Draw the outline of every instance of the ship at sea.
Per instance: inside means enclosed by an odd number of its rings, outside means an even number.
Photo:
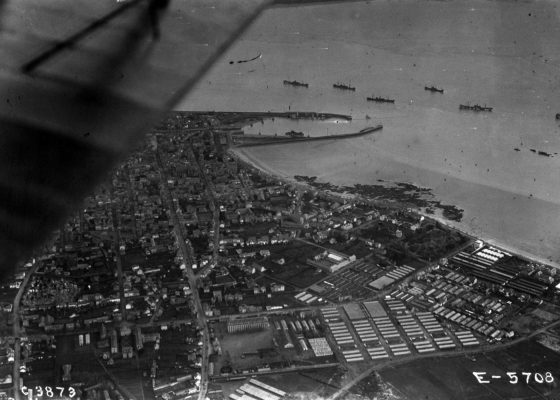
[[[335,83],[337,84],[333,84],[333,88],[338,89],[344,90],[355,91],[356,89],[356,88],[345,84],[339,83]]]
[[[396,101],[393,99],[379,97],[375,97],[371,96],[373,97],[367,97],[366,100],[368,101],[384,103],[393,103]]]
[[[459,107],[460,110],[468,110],[478,112],[492,112],[493,108],[491,107],[483,106],[477,105],[479,104],[472,105],[472,106],[468,104],[466,105],[460,104]]]
[[[444,93],[444,91],[443,89],[439,89],[433,86],[425,86],[424,89],[428,91],[442,93]]]
[[[291,81],[285,80],[283,81],[284,85],[289,85],[299,87],[303,87],[308,88],[309,86],[309,84],[301,82],[295,80]]]

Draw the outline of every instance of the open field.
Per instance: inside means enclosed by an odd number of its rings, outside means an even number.
[[[560,355],[532,341],[499,351],[477,354],[472,359],[467,357],[445,358],[436,358],[416,361],[409,364],[385,370],[380,373],[383,378],[411,399],[447,400],[452,399],[476,399],[480,400],[501,399],[550,399],[560,395],[558,384],[560,377]],[[550,372],[554,378],[553,384],[536,383],[533,377],[537,372],[544,376],[546,372]],[[472,372],[487,372],[486,378],[490,383],[480,384]],[[506,372],[516,372],[519,379],[518,384],[510,384]],[[529,384],[525,383],[526,377],[522,375],[523,371],[532,373]],[[500,375],[501,379],[490,379],[491,375]]]
[[[256,352],[260,349],[269,348],[273,347],[272,336],[272,328],[256,332],[233,334],[226,335],[220,340],[224,354],[223,361],[228,364],[232,364],[236,368],[242,369],[254,366],[263,362],[258,356],[252,356],[242,357],[243,353],[251,353]]]
[[[267,266],[268,270],[265,275],[287,283],[298,288],[304,288],[328,276],[325,272],[319,271],[315,268],[307,265],[296,263],[298,264],[286,265],[275,265],[271,263]]]
[[[338,369],[330,369],[321,370],[320,373],[315,372],[305,373],[290,373],[279,375],[262,377],[262,381],[266,383],[292,393],[308,394],[312,393],[319,396],[327,396],[333,393],[336,389],[337,382],[341,376]]]

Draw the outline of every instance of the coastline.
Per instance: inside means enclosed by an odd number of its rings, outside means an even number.
[[[425,218],[434,220],[446,226],[470,237],[482,240],[485,243],[515,255],[522,259],[529,261],[551,266],[557,269],[560,269],[560,264],[542,257],[517,248],[492,238],[490,238],[469,232],[465,227],[457,226],[453,222],[439,216],[424,213],[419,210],[416,210],[417,213],[425,217]]]
[[[514,247],[506,243],[501,242],[493,238],[483,236],[469,231],[468,227],[460,222],[454,222],[434,214],[428,214],[418,209],[414,211],[428,219],[433,220],[472,238],[479,239],[488,244],[513,254],[528,261],[551,266],[560,270],[560,264],[537,255]],[[294,177],[288,176],[272,169],[251,158],[242,148],[228,149],[228,154],[235,158],[240,162],[258,170],[271,178],[287,183],[299,186],[303,188],[317,190],[317,189],[307,183],[296,180]]]
[[[288,121],[259,123],[246,129],[254,134],[283,134],[291,129],[315,136],[360,130],[371,119],[383,122],[384,130],[378,135],[333,143],[327,141],[286,146],[255,147],[245,153],[270,168],[269,173],[287,178],[297,175],[312,177],[340,186],[374,185],[381,179],[387,182],[405,182],[430,189],[435,198],[464,209],[463,227],[477,236],[489,238],[560,264],[560,175],[550,172],[560,169],[560,157],[543,157],[529,150],[537,149],[560,154],[560,126],[548,110],[555,110],[559,78],[549,69],[559,61],[560,44],[555,37],[556,22],[551,2],[510,4],[478,2],[476,8],[464,3],[416,2],[395,4],[384,1],[371,3],[351,2],[268,10],[213,68],[208,77],[178,109],[260,111],[312,110],[353,115],[350,124],[295,123]],[[495,107],[490,114],[462,113],[457,106],[470,100]],[[530,11],[542,29],[520,33],[517,18],[526,18]],[[394,105],[369,104],[364,97],[378,94],[397,99]],[[338,81],[349,82],[358,89],[356,93],[336,92],[331,85]],[[229,64],[228,60],[247,59],[261,52],[264,56],[252,64]],[[309,83],[309,89],[299,89],[282,85],[286,79]],[[425,84],[445,88],[443,96],[424,91]],[[231,93],[245,101],[231,102]],[[413,15],[416,23],[408,24]]]
[[[228,149],[228,154],[235,158],[240,162],[253,167],[260,171],[262,173],[272,178],[280,180],[289,182],[291,184],[303,184],[299,182],[294,178],[286,175],[281,174],[277,171],[275,171],[253,159],[248,156],[242,147]],[[309,185],[305,184],[306,187],[310,187]]]

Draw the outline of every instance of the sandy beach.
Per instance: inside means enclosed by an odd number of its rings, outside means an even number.
[[[475,232],[470,224],[463,222],[450,221],[439,215],[427,214],[418,212],[428,218],[436,220],[445,225],[458,230],[470,236],[474,236],[483,241],[491,245],[530,260],[560,268],[560,263],[540,255],[536,252],[528,250],[524,250],[522,246],[516,246],[511,243],[489,235],[485,234],[483,230]],[[285,182],[296,184],[303,187],[311,187],[304,183],[298,181],[292,176],[280,173],[270,168],[270,166],[252,157],[251,151],[245,148],[230,149],[230,153],[242,161],[260,170],[271,177],[276,177]]]

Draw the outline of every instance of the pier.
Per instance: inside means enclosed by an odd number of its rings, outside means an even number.
[[[326,140],[335,140],[352,138],[366,135],[381,130],[384,126],[380,124],[373,127],[366,128],[356,133],[340,134],[315,137],[282,137],[272,136],[250,135],[242,135],[234,137],[234,143],[235,147],[250,147],[267,145],[292,143],[297,142],[306,142]]]
[[[304,111],[271,112],[239,112],[201,111],[175,111],[175,114],[184,116],[191,115],[195,116],[198,115],[214,116],[226,121],[235,120],[243,121],[251,119],[285,118],[290,119],[310,119],[315,120],[338,119],[348,121],[352,121],[352,116],[343,114],[329,113],[324,113]]]

